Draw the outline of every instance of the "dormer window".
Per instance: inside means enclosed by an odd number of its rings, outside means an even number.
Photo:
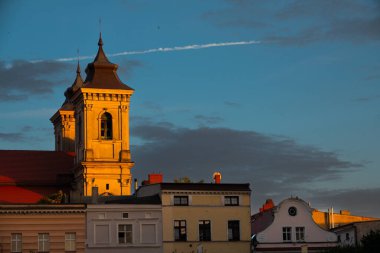
[[[111,140],[112,138],[112,117],[110,113],[106,112],[101,116],[101,139],[107,140]]]

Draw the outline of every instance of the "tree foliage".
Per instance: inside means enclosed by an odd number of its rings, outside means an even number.
[[[369,233],[362,237],[361,242],[364,252],[373,253],[379,253],[380,251],[380,230],[376,230],[376,231],[371,230]]]

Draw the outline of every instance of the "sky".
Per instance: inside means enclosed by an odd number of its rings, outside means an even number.
[[[64,90],[74,82],[78,57],[83,71],[98,50],[97,42],[101,31],[105,50],[111,61],[119,65],[118,74],[122,81],[135,89],[130,108],[131,134],[131,154],[136,166],[132,169],[133,176],[142,181],[150,173],[163,172],[165,181],[187,176],[195,182],[202,180],[211,183],[213,171],[221,171],[223,183],[249,183],[252,190],[252,213],[256,213],[266,199],[271,198],[277,203],[291,196],[297,196],[311,203],[312,207],[323,210],[333,206],[335,211],[348,208],[353,214],[380,217],[380,14],[380,1],[328,0],[313,1],[309,0],[260,1],[256,0],[163,1],[145,0],[84,1],[2,0],[0,4],[0,149],[54,150],[53,124],[48,120],[64,102]]]

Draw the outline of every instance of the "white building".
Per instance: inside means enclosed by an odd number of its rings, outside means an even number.
[[[308,252],[318,252],[322,249],[337,246],[337,237],[334,233],[324,230],[315,223],[312,216],[313,209],[304,201],[298,198],[290,198],[283,201],[277,206],[265,211],[259,213],[252,216],[252,229],[254,232],[256,248],[255,249],[256,252],[299,252],[308,249]]]
[[[336,233],[338,237],[338,244],[341,246],[352,246],[356,247],[361,245],[361,239],[366,235],[372,231],[380,230],[380,221],[364,221],[362,222],[355,222],[338,227],[332,229],[331,232],[332,231]]]
[[[150,253],[162,253],[162,211],[160,197],[156,196],[137,198],[133,196],[127,197],[122,200],[111,201],[105,204],[87,204],[87,237],[86,252],[96,253],[109,252],[126,252],[135,253],[139,252]]]

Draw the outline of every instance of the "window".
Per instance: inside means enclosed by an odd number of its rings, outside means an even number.
[[[284,242],[288,242],[291,241],[291,227],[284,227],[282,228],[283,236],[283,240]]]
[[[105,139],[108,140],[112,139],[112,117],[110,113],[106,112],[101,116],[101,139]]]
[[[341,235],[338,235],[337,240],[338,238],[338,242],[341,242]]]
[[[74,233],[66,233],[65,236],[65,251],[75,251],[76,249],[76,234]]]
[[[141,234],[143,235],[141,238],[141,243],[152,244],[153,244],[157,243],[156,226],[155,224],[141,224]]]
[[[199,223],[199,241],[211,241],[211,231],[210,220],[200,220]]]
[[[297,227],[295,228],[296,230],[296,240],[299,241],[304,241],[305,239],[305,227]]]
[[[175,220],[174,223],[174,235],[175,241],[185,241],[187,240],[186,225],[186,221],[184,220]]]
[[[22,234],[20,233],[12,233],[11,236],[11,252],[22,252]]]
[[[109,190],[109,184],[106,184],[106,190]]]
[[[350,234],[348,233],[346,233],[346,239],[347,241],[350,240]]]
[[[38,236],[38,251],[41,252],[48,252],[50,247],[49,242],[50,244],[50,238],[48,233],[39,233]]]
[[[107,224],[96,224],[95,227],[95,244],[109,244],[110,240],[110,236],[109,225]]]
[[[123,212],[125,213],[122,213],[122,218],[124,219],[128,219],[129,216],[127,212]]]
[[[119,225],[118,226],[118,238],[119,244],[127,244],[132,243],[132,224],[121,224]]]
[[[239,197],[237,196],[225,196],[225,206],[238,206],[239,204]]]
[[[240,239],[240,228],[239,221],[237,220],[230,220],[232,221],[228,221],[228,240],[231,241],[239,241]]]
[[[188,196],[174,196],[174,205],[179,206],[188,206]]]

